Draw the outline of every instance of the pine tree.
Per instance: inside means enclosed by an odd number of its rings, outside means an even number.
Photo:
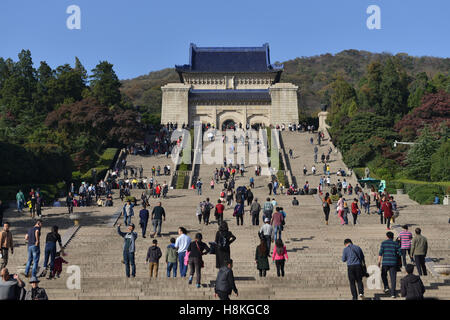
[[[386,114],[392,121],[392,123],[399,119],[408,112],[407,103],[408,92],[407,88],[406,73],[397,71],[398,66],[395,64],[393,59],[388,59],[383,68],[383,72],[380,85],[381,103],[381,109],[374,109],[378,113]]]
[[[421,180],[425,181],[430,180],[430,171],[432,163],[432,156],[436,151],[439,146],[439,140],[437,140],[431,132],[428,126],[425,126],[422,130],[420,135],[413,146],[410,149],[407,155],[407,159],[406,160],[407,166],[405,170],[409,178]]]
[[[90,78],[92,79],[90,83],[93,96],[102,104],[106,106],[120,105],[121,101],[121,93],[119,89],[121,84],[116,74],[113,69],[113,65],[106,61],[102,61],[92,70],[92,74]]]

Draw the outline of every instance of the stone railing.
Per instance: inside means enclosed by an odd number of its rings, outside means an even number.
[[[197,134],[197,137],[194,137],[194,142],[195,144],[193,150],[193,159],[191,172],[189,182],[189,188],[191,187],[193,183],[195,183],[194,179],[196,179],[198,174],[200,170],[200,162],[202,155],[202,141],[203,135],[201,127],[201,123],[198,129],[194,128],[194,134]]]

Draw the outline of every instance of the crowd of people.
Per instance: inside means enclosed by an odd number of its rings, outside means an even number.
[[[139,223],[142,237],[146,238],[147,228],[150,221],[153,228],[151,246],[147,249],[146,260],[150,277],[157,277],[161,258],[165,260],[165,273],[168,278],[179,275],[192,285],[195,275],[195,287],[200,288],[205,255],[214,254],[218,271],[214,293],[222,300],[228,300],[232,292],[238,294],[234,279],[231,247],[237,238],[230,230],[223,214],[227,208],[231,208],[238,227],[244,225],[246,211],[259,241],[255,245],[255,268],[260,277],[266,277],[270,268],[270,257],[275,266],[277,277],[285,277],[285,265],[288,260],[288,252],[282,236],[286,226],[287,214],[272,195],[286,194],[290,195],[311,194],[311,188],[307,180],[302,188],[292,185],[286,190],[273,175],[267,186],[269,195],[264,202],[255,197],[252,191],[255,187],[254,177],[250,177],[248,185],[236,186],[237,176],[245,177],[245,166],[228,163],[224,158],[224,166],[214,170],[210,185],[214,191],[216,185],[223,182],[223,188],[218,189],[217,200],[211,201],[209,197],[199,203],[195,211],[197,222],[206,226],[212,225],[211,214],[213,210],[217,229],[215,237],[211,242],[204,241],[202,232],[196,232],[192,239],[184,226],[178,227],[178,238],[168,238],[166,244],[160,244],[157,239],[163,237],[162,226],[166,218],[166,213],[160,201],[149,211],[151,198],[165,198],[168,191],[167,183],[159,184],[154,177],[170,174],[170,166],[152,167],[152,177],[143,177],[143,168],[128,167],[124,158],[109,178],[92,184],[82,183],[77,191],[72,183],[66,200],[69,212],[73,212],[73,207],[97,205],[106,196],[105,205],[112,206],[112,189],[118,187],[121,200],[126,202],[122,208],[123,222],[127,230],[121,231],[121,224],[117,224],[117,234],[123,238],[123,262],[125,266],[125,274],[128,278],[136,276],[135,254],[137,249],[138,233],[132,221],[138,200],[124,199],[130,196],[132,189],[145,189],[140,198]],[[421,229],[416,227],[414,238],[405,224],[395,241],[391,226],[398,214],[397,205],[393,197],[386,192],[365,192],[357,183],[354,187],[345,179],[353,173],[340,169],[335,173],[343,179],[331,184],[329,161],[332,150],[326,156],[322,153],[323,173],[317,190],[321,197],[326,225],[333,203],[331,196],[339,196],[334,209],[341,225],[348,225],[348,214],[352,213],[353,225],[357,225],[362,211],[369,216],[379,214],[381,223],[387,226],[386,240],[381,243],[378,259],[385,292],[396,298],[396,274],[402,266],[408,274],[401,282],[401,294],[408,299],[423,299],[424,288],[420,276],[427,275],[425,260],[428,248],[427,239],[421,235]],[[0,299],[19,299],[42,300],[47,299],[46,291],[38,286],[41,230],[43,221],[39,218],[26,235],[28,258],[24,275],[30,278],[31,289],[25,292],[23,282],[18,275],[10,275],[7,267],[9,251],[13,255],[14,249],[9,223],[5,222],[0,236],[1,250],[1,264]],[[364,298],[364,288],[362,280],[367,274],[363,250],[352,243],[351,239],[345,239],[342,261],[347,263],[350,288],[353,299]],[[51,232],[47,234],[44,253],[44,271],[41,276],[48,274],[48,280],[59,276],[64,262],[61,239],[57,226],[53,226]],[[176,125],[168,124],[152,143],[144,143],[143,147],[131,146],[126,151],[130,154],[168,154],[173,146],[181,141],[169,143],[168,137],[170,132],[176,129]],[[39,191],[31,189],[27,202],[21,190],[17,194],[17,210],[21,213],[26,203],[29,207],[31,217],[41,217],[43,201]],[[314,126],[289,124],[288,131],[314,131]],[[199,178],[194,187],[202,196],[202,182]],[[407,257],[416,265],[419,276],[413,275],[414,266],[407,262]],[[255,166],[255,176],[261,175],[261,166]],[[319,131],[317,140],[319,145],[324,136]],[[316,175],[318,169],[313,165],[311,174]],[[294,197],[291,205],[298,206],[298,200]],[[121,170],[125,179],[117,179]],[[306,164],[303,172],[306,177],[308,171]],[[371,210],[371,203],[375,203],[376,210]],[[315,163],[317,163],[317,150],[315,150]],[[278,129],[285,130],[286,126],[282,125]],[[289,156],[293,159],[293,153],[290,149]],[[352,195],[349,203],[345,198]],[[57,242],[61,250],[57,252]]]

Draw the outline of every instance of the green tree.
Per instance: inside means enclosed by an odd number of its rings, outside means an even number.
[[[121,99],[121,93],[119,89],[122,86],[116,74],[113,69],[113,65],[105,61],[101,61],[92,71],[91,80],[90,82],[93,96],[103,105],[107,106],[120,105]]]
[[[384,114],[388,116],[392,123],[399,119],[408,112],[407,103],[408,94],[406,76],[403,71],[399,71],[397,66],[393,59],[388,59],[383,68],[383,72],[380,85],[381,101],[381,109],[375,109],[376,112]]]
[[[410,94],[408,98],[408,106],[411,110],[421,105],[423,96],[430,93],[437,93],[436,89],[433,84],[429,80],[427,75],[424,71],[416,75],[415,80],[411,83],[410,88]]]
[[[329,121],[334,129],[338,130],[342,128],[345,123],[344,119],[348,118],[356,113],[357,109],[357,104],[356,93],[354,89],[348,82],[344,80],[342,76],[338,76],[336,80],[332,83],[331,87],[333,91],[331,98],[331,105],[329,117]]]
[[[373,62],[367,66],[367,72],[364,83],[362,85],[359,90],[360,102],[361,107],[366,110],[381,110],[382,101],[381,96],[381,84],[383,71],[383,67],[381,63],[377,62]]]
[[[341,130],[336,138],[338,146],[344,154],[352,147],[352,145],[361,143],[369,146],[373,146],[375,152],[375,148],[379,148],[384,145],[387,145],[394,141],[397,135],[392,129],[389,124],[389,120],[387,117],[371,113],[372,112],[360,112],[353,117],[350,122],[346,124],[343,130]],[[378,136],[378,140],[374,138]]]
[[[444,75],[440,72],[436,74],[431,81],[431,85],[436,88],[437,91],[442,90],[448,93],[450,93],[450,75]]]
[[[439,141],[433,135],[428,126],[425,126],[422,130],[418,138],[415,143],[408,152],[406,160],[406,166],[405,170],[409,178],[413,179],[422,180],[430,180],[430,171],[432,162],[431,157],[436,151],[439,145]]]
[[[33,98],[36,91],[37,80],[36,75],[36,70],[34,69],[30,50],[23,50],[18,54],[19,60],[11,66],[11,74],[3,81],[0,93],[1,100],[0,101],[0,105],[4,105],[8,106],[8,110],[16,121],[20,122],[20,118],[24,115],[35,114],[37,110]]]
[[[432,181],[450,181],[450,139],[445,138],[441,144],[438,150],[432,155],[431,160],[431,167],[430,176]]]

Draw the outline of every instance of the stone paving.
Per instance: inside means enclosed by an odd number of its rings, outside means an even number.
[[[380,224],[378,214],[362,215],[358,218],[359,224],[341,226],[332,209],[329,225],[325,225],[321,206],[317,196],[296,196],[301,204],[297,207],[291,206],[292,196],[279,195],[274,197],[287,213],[287,222],[282,237],[287,247],[289,258],[285,268],[286,274],[284,278],[277,278],[275,265],[271,263],[267,278],[260,278],[255,266],[254,256],[258,238],[259,227],[251,225],[247,207],[244,217],[244,226],[237,226],[230,207],[225,212],[225,220],[238,239],[231,245],[231,256],[234,261],[234,272],[240,297],[231,299],[351,299],[345,264],[341,262],[344,238],[351,238],[365,253],[367,265],[376,264],[380,243],[385,239],[386,227]],[[216,278],[215,255],[204,256],[205,266],[202,270],[202,288],[187,284],[187,278],[166,278],[164,257],[160,261],[158,278],[150,279],[145,257],[153,238],[142,238],[138,223],[138,209],[133,219],[138,233],[136,259],[137,275],[135,279],[126,279],[122,259],[123,240],[111,223],[112,216],[123,205],[115,192],[113,208],[74,208],[86,216],[81,221],[81,228],[66,249],[68,265],[78,265],[81,270],[81,290],[67,290],[66,281],[70,275],[66,273],[67,265],[65,265],[61,279],[51,280],[42,279],[41,286],[47,289],[49,299],[214,299],[213,284]],[[170,190],[168,199],[161,200],[167,214],[167,219],[162,226],[162,238],[157,238],[164,256],[170,237],[176,237],[178,226],[186,226],[191,237],[201,231],[205,242],[214,241],[217,225],[215,221],[208,226],[198,223],[195,213],[198,202],[208,197],[215,203],[221,190],[220,184],[213,191],[209,187],[209,180],[215,166],[209,167],[203,165],[199,175],[205,178],[202,197],[194,190]],[[448,206],[420,206],[405,195],[397,195],[396,199],[401,209],[397,224],[408,224],[421,227],[423,235],[429,239],[429,256],[438,263],[449,264],[449,241]],[[8,209],[3,220],[11,221],[17,250],[10,258],[8,266],[11,271],[21,271],[26,261],[25,231],[34,224],[28,215]],[[421,278],[428,289],[424,296],[450,300],[449,276],[429,276]],[[298,177],[305,163],[309,169],[314,159],[304,159],[301,150],[306,147],[298,136],[283,133],[285,148],[294,148],[294,156],[301,157],[291,163],[294,175]],[[72,224],[64,208],[48,208],[43,211],[44,219],[43,239],[53,223],[59,225],[62,233]],[[164,163],[166,159],[151,157],[129,156],[128,163],[142,163],[147,173],[153,164]],[[261,200],[267,197],[267,177],[258,177],[255,181],[254,195]],[[367,298],[387,299],[380,289],[369,290],[365,284]],[[248,185],[248,180],[254,173],[250,167],[244,178],[238,178],[235,186]],[[332,172],[342,165],[337,161],[332,163]],[[132,190],[132,194],[139,198],[142,190]],[[308,143],[308,134],[299,134]],[[404,276],[404,272],[397,275],[399,288],[400,278]],[[155,205],[156,199],[150,199],[151,206]]]

